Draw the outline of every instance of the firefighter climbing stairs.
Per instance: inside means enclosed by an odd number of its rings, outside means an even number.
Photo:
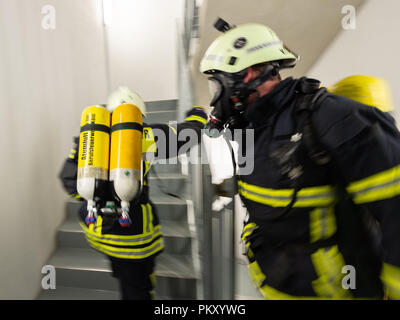
[[[179,161],[174,164],[155,164],[150,170],[149,180],[150,190],[150,197],[156,208],[161,222],[162,230],[164,235],[165,249],[163,253],[157,257],[155,274],[156,278],[156,284],[155,299],[197,299],[196,285],[198,276],[193,264],[192,237],[188,222],[188,206],[187,201],[190,195],[190,180]],[[66,204],[66,214],[64,222],[59,228],[57,234],[57,247],[48,264],[56,267],[56,290],[43,290],[38,299],[78,299],[101,300],[120,299],[119,285],[116,279],[111,276],[111,269],[108,260],[105,256],[89,247],[78,221],[78,210],[81,203],[75,200],[68,200]],[[146,102],[148,115],[144,120],[148,123],[166,123],[177,118],[177,100]],[[167,195],[165,191],[178,197]]]

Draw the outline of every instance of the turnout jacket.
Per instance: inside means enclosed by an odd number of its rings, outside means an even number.
[[[335,240],[337,228],[335,208],[337,201],[332,174],[326,167],[320,166],[305,158],[299,161],[297,185],[293,186],[293,179],[277,165],[276,155],[295,139],[297,131],[294,110],[297,102],[299,79],[287,78],[272,91],[249,106],[246,116],[250,123],[247,129],[254,129],[254,169],[251,174],[240,176],[240,168],[244,165],[239,163],[238,191],[249,213],[249,218],[244,226],[242,236],[248,249],[251,277],[267,299],[317,298],[350,299],[354,297],[351,291],[343,287],[342,281],[346,273],[342,270],[347,263]],[[370,267],[376,269],[376,279],[370,279],[377,289],[375,297],[380,297],[379,286],[383,283],[390,298],[400,299],[400,137],[392,117],[373,107],[367,106],[341,96],[329,94],[313,113],[312,120],[316,134],[332,155],[341,174],[345,179],[347,193],[351,196],[354,203],[364,209],[375,219],[379,229],[383,251],[382,263]],[[299,245],[307,250],[295,250]],[[239,150],[243,155],[245,150]]]
[[[129,214],[132,224],[128,227],[121,227],[116,213],[109,214],[98,212],[97,223],[86,226],[84,220],[87,213],[87,200],[84,201],[79,211],[80,224],[85,233],[86,238],[91,247],[107,255],[112,259],[144,259],[160,253],[164,247],[160,225],[156,209],[149,198],[148,173],[153,160],[174,157],[182,153],[180,149],[183,145],[188,146],[183,150],[200,142],[200,132],[207,120],[207,116],[200,107],[195,107],[187,112],[185,121],[181,123],[159,124],[143,124],[142,150],[143,154],[143,174],[144,178],[142,191],[138,199],[131,202]],[[75,142],[59,176],[65,189],[72,198],[83,200],[77,192],[77,175],[79,138],[75,137]],[[196,135],[196,140],[183,137],[179,135],[184,129],[191,129],[192,135]],[[107,199],[102,199],[100,206],[105,207],[108,201],[116,201],[108,191]],[[177,146],[170,148],[171,144]]]

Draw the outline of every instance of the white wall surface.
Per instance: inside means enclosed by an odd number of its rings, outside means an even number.
[[[55,247],[56,230],[65,216],[64,208],[67,197],[57,177],[72,145],[72,136],[78,134],[81,111],[88,105],[105,103],[109,90],[126,84],[147,100],[177,99],[177,78],[176,54],[177,18],[183,16],[183,0],[164,1],[160,0],[107,0],[112,6],[112,21],[104,33],[102,0],[0,0],[0,148],[1,152],[0,165],[2,169],[0,187],[0,299],[33,299],[39,293],[42,276],[41,269],[48,261]],[[46,5],[54,6],[56,17],[55,30],[45,30],[42,26],[43,19],[48,22],[41,9]],[[104,50],[108,43],[109,51]]]
[[[353,30],[342,30],[331,44],[308,72],[309,76],[319,79],[326,85],[330,85],[347,76],[357,74],[362,74],[381,77],[387,80],[391,87],[393,96],[393,101],[396,108],[396,115],[397,121],[399,121],[400,95],[400,65],[398,61],[400,49],[400,21],[399,17],[400,7],[400,1],[396,0],[368,0],[356,13],[356,28]]]
[[[67,197],[62,188],[57,176],[72,144],[72,135],[78,134],[81,109],[91,104],[103,103],[106,97],[106,89],[101,11],[97,0],[0,0],[0,148],[1,152],[0,163],[1,170],[0,195],[0,299],[33,299],[38,294],[42,277],[41,270],[48,260],[55,246],[55,231],[65,215],[64,206]],[[56,30],[43,30],[42,23],[43,15],[40,11],[44,5],[53,5],[56,10]]]
[[[177,75],[177,23],[180,23],[183,16],[184,0],[153,0],[149,1],[141,0],[128,1],[124,0],[112,0],[112,23],[107,27],[110,61],[110,68],[111,88],[115,89],[119,86],[124,85],[139,93],[145,101],[174,99],[178,98]]]

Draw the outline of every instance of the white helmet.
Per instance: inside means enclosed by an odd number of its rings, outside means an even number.
[[[107,105],[107,110],[111,113],[113,112],[115,108],[122,104],[130,104],[134,105],[139,108],[140,112],[141,111],[143,116],[146,116],[146,107],[144,102],[142,98],[136,93],[132,91],[127,87],[119,87],[117,90],[110,94]]]
[[[216,23],[221,23],[220,21],[227,25],[222,34],[213,41],[202,58],[200,65],[200,71],[203,73],[212,73],[212,71],[221,71],[229,73],[236,73],[245,69],[250,66],[266,62],[271,62],[275,61],[279,63],[280,69],[294,67],[299,57],[285,46],[272,29],[262,24],[250,23],[237,26],[230,26],[220,18]]]

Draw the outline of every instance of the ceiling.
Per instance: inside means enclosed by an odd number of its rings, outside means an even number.
[[[203,0],[199,14],[199,31],[200,37],[197,43],[192,62],[193,75],[196,94],[196,103],[204,105],[208,103],[208,93],[206,77],[198,72],[198,66],[204,53],[213,40],[220,34],[213,26],[219,16],[231,24],[237,25],[250,22],[261,23],[267,25],[273,29],[287,46],[302,57],[295,68],[289,71],[283,72],[283,76],[292,75],[296,77],[305,75],[314,63],[335,37],[342,28],[342,20],[346,13],[341,14],[344,5],[353,5],[357,10],[366,0],[246,0]]]

